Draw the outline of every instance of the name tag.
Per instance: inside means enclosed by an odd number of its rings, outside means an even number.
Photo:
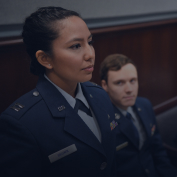
[[[117,146],[116,148],[116,152],[117,151],[127,146],[128,146],[128,142],[124,142],[126,143],[122,143],[122,144]]]
[[[73,145],[71,145],[67,147],[52,154],[48,156],[49,159],[51,163],[52,163],[70,154],[76,151],[77,151],[77,149],[74,143]]]

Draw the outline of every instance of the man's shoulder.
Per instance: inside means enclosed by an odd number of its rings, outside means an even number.
[[[144,97],[137,97],[136,102],[136,104],[140,104],[138,103],[144,104],[151,105],[151,104],[150,100]]]
[[[143,110],[150,113],[151,112],[153,112],[153,106],[150,101],[149,99],[142,97],[137,97],[135,104],[135,107],[140,110]]]

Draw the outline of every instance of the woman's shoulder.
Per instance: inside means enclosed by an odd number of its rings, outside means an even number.
[[[100,96],[106,95],[107,97],[107,94],[105,90],[99,85],[93,82],[88,82],[90,81],[86,82],[85,82],[80,85],[82,85],[82,89],[83,88],[89,92],[94,94],[95,95],[99,96],[102,95]]]
[[[19,119],[28,111],[39,102],[41,101],[42,97],[41,98],[40,94],[37,89],[34,89],[29,92],[25,94],[12,103],[4,112],[2,112],[1,116],[4,115],[11,116],[17,119]]]
[[[81,83],[87,87],[91,87],[101,89],[103,90],[103,88],[99,85],[93,82],[88,81],[88,82]]]
[[[84,86],[84,92],[86,89],[87,93],[90,93],[88,94],[92,95],[92,97],[97,99],[98,100],[105,101],[104,99],[111,101],[110,100],[110,99],[108,95],[104,89],[102,87],[95,83],[91,82],[85,82],[80,85]]]

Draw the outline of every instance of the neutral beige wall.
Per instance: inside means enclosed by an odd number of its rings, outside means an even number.
[[[38,7],[45,6],[59,6],[73,10],[75,10],[81,14],[84,19],[92,18],[113,17],[120,17],[130,15],[136,15],[156,13],[163,12],[170,12],[177,11],[177,0],[0,0],[0,25],[15,24],[21,24],[26,16],[28,16],[31,12],[35,11]]]

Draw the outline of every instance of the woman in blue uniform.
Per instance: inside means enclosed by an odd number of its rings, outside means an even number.
[[[102,88],[87,81],[91,79],[95,61],[95,53],[92,44],[92,36],[87,26],[78,13],[58,7],[42,7],[25,19],[22,35],[27,51],[31,58],[31,64],[30,69],[32,73],[39,76],[39,79],[35,89],[24,95],[17,100],[4,111],[0,117],[0,176],[24,176],[36,177],[53,176],[111,176],[114,174],[115,136],[114,132],[117,127],[113,125],[114,116],[111,104],[107,95]]]

